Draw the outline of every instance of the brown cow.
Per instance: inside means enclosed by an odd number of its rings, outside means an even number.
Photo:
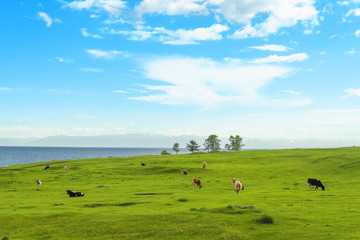
[[[207,162],[203,162],[202,165],[204,170],[205,170],[207,166]]]
[[[202,186],[200,179],[196,178],[193,178],[192,181],[192,185],[195,189],[196,185],[200,190]]]
[[[235,190],[237,193],[238,195],[239,193],[240,190],[244,190],[244,186],[240,180],[238,179],[236,179],[234,184]]]

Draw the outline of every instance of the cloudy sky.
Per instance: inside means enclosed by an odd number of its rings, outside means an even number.
[[[141,0],[137,1],[119,0],[1,0],[0,5],[0,31],[0,138],[21,138],[63,135],[76,136],[89,136],[138,133],[174,136],[184,135],[203,136],[215,133],[221,137],[238,134],[245,138],[312,141],[335,142],[340,146],[346,143],[360,145],[360,0],[339,1],[291,0]]]

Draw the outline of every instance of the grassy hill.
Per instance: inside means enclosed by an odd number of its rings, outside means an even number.
[[[50,171],[44,171],[44,167],[37,163],[0,168],[0,239],[6,236],[9,240],[20,239],[213,239],[359,239],[360,209],[359,191],[360,187],[360,147],[321,149],[265,150],[157,156],[145,156],[121,158],[90,159],[43,163],[50,164]],[[326,188],[325,191],[307,191],[307,181],[309,177],[321,179]],[[245,185],[245,190],[236,195],[231,182],[233,177],[239,177]],[[191,180],[194,176],[202,179],[203,189],[192,189]],[[68,189],[85,193],[85,197],[71,198],[65,193]],[[41,190],[36,190],[35,179],[40,179],[42,183]],[[274,222],[269,224],[261,220],[265,216]],[[202,169],[202,161],[208,162],[207,170]],[[63,168],[66,164],[69,168],[69,172],[65,173]],[[180,175],[184,170],[188,172],[188,176]],[[141,167],[142,162],[147,164]],[[243,208],[250,206],[255,208]]]

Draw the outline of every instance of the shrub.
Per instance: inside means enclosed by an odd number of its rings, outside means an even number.
[[[258,224],[259,223],[268,224],[272,224],[274,221],[272,217],[267,215],[263,215],[261,218],[257,219]]]

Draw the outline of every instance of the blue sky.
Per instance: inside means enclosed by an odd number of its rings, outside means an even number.
[[[247,139],[274,139],[286,142],[301,140],[305,141],[332,142],[339,146],[346,144],[359,145],[360,139],[360,60],[360,0],[344,1],[284,0],[151,0],[136,1],[114,0],[49,0],[45,1],[23,0],[1,0],[0,7],[1,32],[0,37],[0,138],[21,138],[63,135],[72,136],[93,136],[137,133],[146,134],[207,136],[213,134],[223,137],[238,134]]]

